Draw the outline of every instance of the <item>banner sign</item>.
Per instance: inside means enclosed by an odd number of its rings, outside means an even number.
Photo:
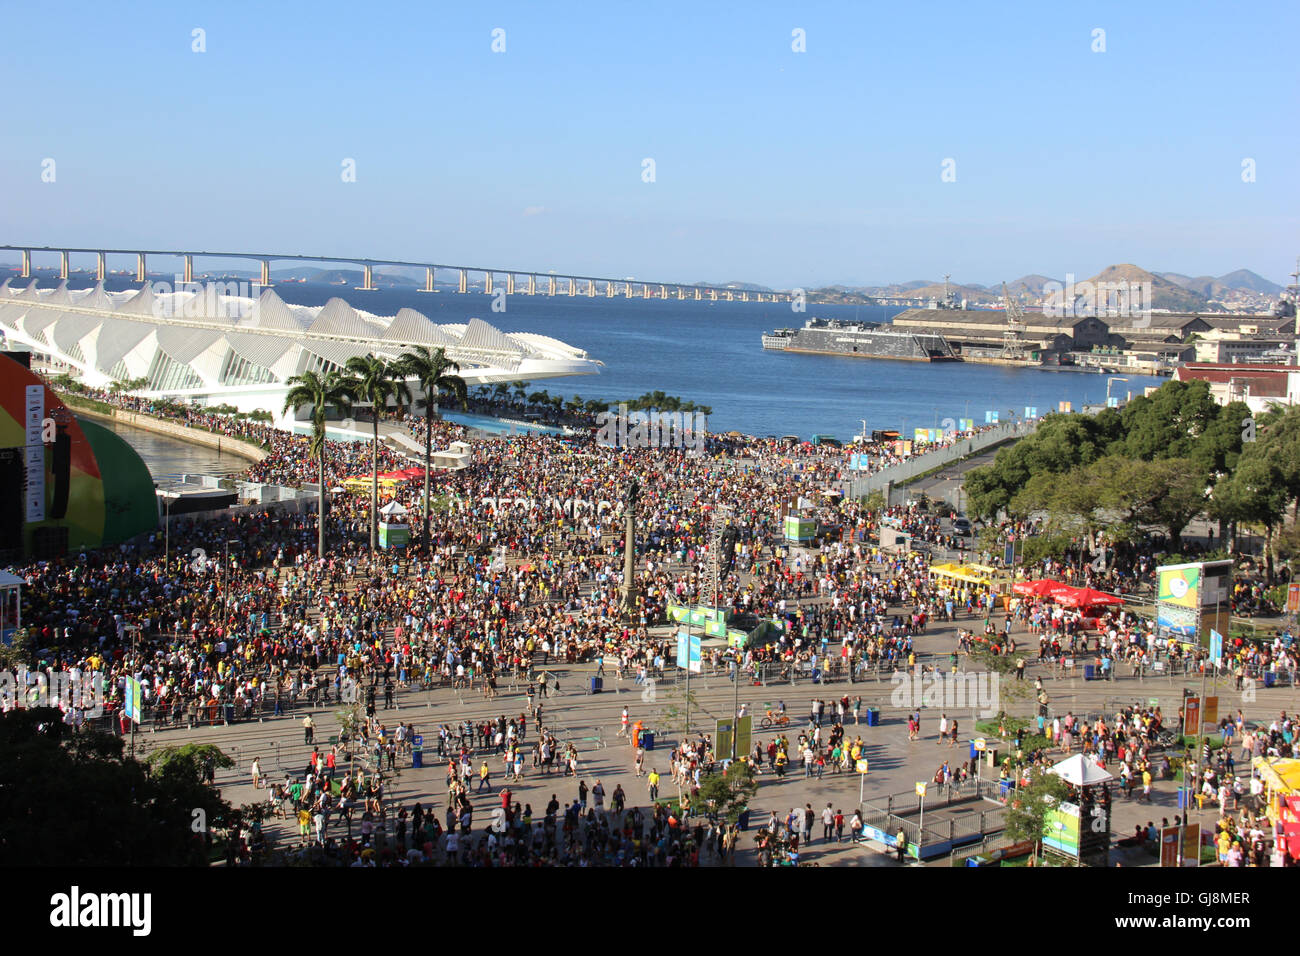
[[[127,677],[125,683],[125,696],[124,709],[126,717],[137,724],[141,723],[142,707],[142,688],[138,679]]]
[[[677,667],[699,674],[701,670],[701,638],[697,635],[690,635],[685,631],[679,631],[678,635],[677,656]]]
[[[45,385],[28,385],[25,390],[26,405],[25,410],[25,455],[27,486],[26,505],[26,523],[45,521],[45,450],[42,440],[42,426],[45,415]]]

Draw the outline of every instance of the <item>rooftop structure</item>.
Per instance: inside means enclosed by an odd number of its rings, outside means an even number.
[[[263,408],[279,416],[290,378],[305,371],[327,372],[345,365],[349,358],[372,353],[391,360],[416,346],[444,347],[468,385],[597,374],[600,363],[584,351],[537,333],[505,333],[475,317],[466,324],[438,325],[419,312],[406,307],[390,318],[357,311],[337,297],[318,307],[289,306],[270,288],[255,297],[230,293],[238,284],[191,285],[183,291],[157,292],[149,283],[134,291],[108,293],[100,282],[90,289],[69,290],[65,281],[54,289],[39,290],[35,281],[23,289],[13,289],[8,279],[0,285],[0,332],[10,344],[72,369],[84,384],[94,387],[143,377],[146,386],[132,394],[233,405],[243,411]]]

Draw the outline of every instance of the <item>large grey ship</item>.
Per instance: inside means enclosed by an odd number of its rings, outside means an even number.
[[[784,328],[762,335],[763,349],[797,352],[842,355],[853,357],[904,360],[928,362],[960,360],[942,334],[896,330],[882,323],[815,318],[807,320],[801,329]]]

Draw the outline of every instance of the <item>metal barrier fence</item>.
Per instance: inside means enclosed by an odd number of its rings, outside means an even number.
[[[967,841],[1004,829],[1006,806],[999,801],[1000,787],[996,782],[972,780],[965,783],[932,788],[925,799],[926,812],[942,810],[955,802],[979,801],[984,804],[978,812],[960,816],[948,816],[937,821],[927,820],[923,832],[918,821],[900,815],[894,811],[906,807],[909,814],[914,814],[920,802],[914,792],[888,795],[884,806],[865,803],[859,813],[863,823],[893,838],[901,829],[909,844],[924,847],[947,843]]]
[[[865,496],[876,490],[884,491],[890,486],[902,485],[929,471],[955,462],[1002,442],[1029,435],[1037,429],[1038,420],[1004,423],[948,447],[923,454],[898,464],[892,465],[870,475],[855,479],[848,483],[848,495],[855,498]]]

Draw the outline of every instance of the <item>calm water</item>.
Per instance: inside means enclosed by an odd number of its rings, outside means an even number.
[[[933,364],[789,354],[762,349],[761,334],[777,327],[798,327],[810,316],[886,321],[902,309],[882,307],[810,306],[805,314],[792,313],[790,304],[556,297],[516,295],[506,300],[506,312],[491,312],[492,297],[479,293],[423,293],[402,290],[356,291],[348,287],[305,283],[277,285],[277,294],[291,303],[316,306],[336,295],[375,315],[393,315],[402,307],[416,308],[438,323],[463,323],[476,316],[505,331],[537,332],[558,338],[605,363],[599,375],[539,382],[536,387],[563,394],[616,401],[656,390],[713,407],[709,428],[759,434],[833,435],[846,440],[858,432],[864,418],[869,429],[935,427],[945,418],[973,418],[982,423],[986,409],[1023,413],[1026,405],[1050,412],[1063,400],[1079,405],[1105,400],[1107,377],[1095,374],[963,364]],[[1131,376],[1129,383],[1115,382],[1111,394],[1121,396],[1126,388],[1139,395],[1145,384],[1160,384],[1161,379]]]
[[[221,453],[216,450],[139,429],[117,422],[110,423],[96,421],[123,437],[141,456],[155,479],[183,473],[225,475],[241,472],[248,467],[249,461],[239,456]]]
[[[519,294],[506,299],[506,312],[492,312],[492,296],[441,291],[431,295],[405,289],[360,292],[350,286],[304,283],[276,285],[276,292],[289,303],[318,306],[336,295],[372,314],[390,316],[403,307],[413,307],[439,323],[463,323],[476,316],[503,330],[535,332],[553,336],[605,363],[599,375],[537,382],[535,387],[563,394],[616,401],[657,390],[712,407],[709,429],[764,435],[798,434],[805,439],[815,433],[850,439],[866,420],[868,429],[936,427],[946,418],[985,420],[985,410],[1022,413],[1027,405],[1045,414],[1064,400],[1079,406],[1105,400],[1107,376],[1087,373],[960,364],[934,364],[790,354],[763,350],[760,335],[777,327],[799,327],[808,316],[885,320],[902,310],[884,307],[809,306],[805,314],[793,313],[789,304],[528,296]],[[197,448],[192,455],[173,450],[163,459],[166,439],[147,436],[160,444],[156,461],[147,459],[157,473],[177,472],[210,452]],[[1163,379],[1134,376],[1113,386],[1114,396],[1162,383]],[[238,459],[220,462],[223,470],[242,467]],[[117,276],[108,288],[133,287]]]

